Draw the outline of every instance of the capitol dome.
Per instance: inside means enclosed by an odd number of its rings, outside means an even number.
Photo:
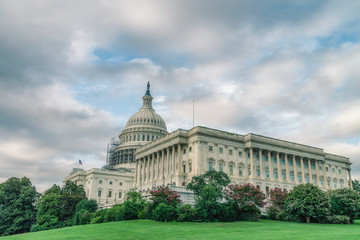
[[[160,115],[158,115],[152,107],[152,101],[153,99],[150,93],[150,85],[148,82],[146,93],[142,98],[143,100],[143,104],[139,111],[131,116],[128,121],[124,129],[119,136],[119,144],[115,148],[111,157],[108,164],[111,166],[119,166],[130,168],[134,168],[133,164],[135,160],[134,155],[137,149],[146,144],[168,134],[165,122]]]

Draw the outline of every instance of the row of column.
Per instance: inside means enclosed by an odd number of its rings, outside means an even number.
[[[290,178],[289,163],[288,164],[289,157],[292,157],[293,164],[294,180],[295,183],[299,183],[298,178],[297,164],[295,155],[291,155],[284,153],[285,163],[286,180],[290,182]],[[329,187],[327,186],[326,169],[324,161],[314,159],[315,160],[316,182],[320,187],[319,161],[323,163],[323,187],[328,187],[331,188],[331,182]],[[250,157],[250,167],[251,169],[250,174],[250,178],[255,178],[254,169],[254,151],[252,147],[249,151]],[[274,152],[266,149],[268,155],[269,175],[270,180],[274,180],[273,175],[273,171],[271,157],[271,152]],[[298,156],[300,162],[301,170],[301,176],[302,182],[305,182],[305,176],[304,161],[306,161],[304,157]],[[263,170],[263,158],[262,154],[263,150],[259,150],[259,156],[260,178],[264,179]],[[281,172],[280,159],[280,153],[276,152],[277,165],[278,181],[282,181],[280,177]],[[311,184],[313,181],[313,177],[312,170],[311,159],[307,158],[308,167],[309,181]],[[350,188],[352,188],[352,185],[350,169],[348,169],[349,180],[350,184]]]
[[[139,159],[136,159],[136,166],[135,185],[138,186],[147,183],[153,182],[159,180],[164,180],[172,175],[175,176],[177,172],[181,170],[181,144],[176,144],[155,152],[153,152]]]

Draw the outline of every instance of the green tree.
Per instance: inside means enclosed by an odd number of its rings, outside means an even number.
[[[269,204],[266,209],[267,212],[269,217],[272,219],[278,219],[278,214],[283,210],[285,205],[285,201],[288,195],[288,192],[284,189],[274,188],[276,189],[271,189],[270,192]]]
[[[195,207],[198,214],[200,220],[209,221],[217,221],[221,212],[223,207],[219,201],[223,199],[223,194],[222,189],[230,183],[229,177],[223,172],[218,172],[214,170],[205,173],[204,175],[194,176],[190,182],[186,187],[194,192],[195,203]]]
[[[341,189],[330,191],[328,193],[330,201],[332,215],[345,215],[349,217],[351,222],[353,222],[355,218],[359,215],[360,205],[360,197],[359,192],[356,191],[351,189],[346,188],[342,188],[344,189]]]
[[[135,188],[129,190],[125,196],[125,200],[123,204],[122,216],[124,220],[138,219],[139,214],[144,208],[146,204],[146,200],[142,198],[142,197],[141,193],[137,192]]]
[[[298,220],[304,222],[319,222],[323,220],[327,216],[330,214],[330,208],[329,201],[325,193],[316,186],[309,183],[296,186],[294,188],[289,194],[285,202],[285,209],[288,219]]]
[[[358,191],[356,192],[360,193],[360,182],[359,181],[355,179],[356,180],[352,180],[353,190]]]
[[[30,231],[31,226],[34,222],[36,215],[35,202],[39,195],[29,179],[25,177],[21,178],[12,177],[3,183],[0,184],[0,236],[4,236],[14,234],[22,233]]]
[[[81,186],[78,186],[74,183],[68,180],[61,189],[58,185],[54,185],[44,193],[44,195],[38,200],[37,205],[38,210],[37,213],[37,224],[33,226],[32,231],[36,231],[41,230],[57,228],[69,225],[71,225],[73,221],[72,220],[75,213],[77,204],[82,200],[86,198],[85,192]]]

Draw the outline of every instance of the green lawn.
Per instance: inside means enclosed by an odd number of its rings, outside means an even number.
[[[261,220],[257,222],[210,223],[163,223],[147,220],[135,220],[133,221],[127,221],[69,227],[60,229],[17,235],[1,238],[5,240],[18,239],[29,239],[33,240],[42,239],[104,239],[108,240],[115,239],[144,239],[148,240],[153,239],[159,240],[164,239],[226,239],[247,239],[254,240],[259,239],[263,240],[272,239],[276,240],[289,239],[293,240],[298,239],[322,239],[327,240],[334,239],[338,240],[355,239],[360,239],[360,220],[354,224],[350,225],[307,224],[291,223],[266,220]]]

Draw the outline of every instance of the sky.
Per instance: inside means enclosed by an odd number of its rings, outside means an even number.
[[[107,145],[113,137],[117,138],[129,117],[140,109],[147,82],[150,81],[154,108],[165,120],[169,133],[179,128],[190,129],[193,124],[193,101],[195,101],[195,124],[241,134],[254,133],[322,148],[327,152],[348,157],[352,163],[352,178],[360,179],[360,1],[293,0],[245,1],[226,0],[160,1],[145,1],[74,0],[70,1],[40,0],[25,1],[15,0],[1,0],[0,8],[0,183],[11,177],[28,177],[41,193],[54,184],[62,185],[62,181],[82,159],[84,169],[101,168],[105,163]]]

